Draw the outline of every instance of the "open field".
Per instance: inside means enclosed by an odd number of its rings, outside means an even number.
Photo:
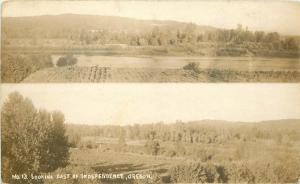
[[[72,66],[74,67],[47,68],[33,73],[23,80],[24,83],[47,82],[123,82],[300,82],[300,73],[297,71],[244,71],[226,70],[208,69],[196,71],[192,70],[176,69],[146,68],[122,68],[100,67],[96,66],[88,67],[82,67]]]
[[[93,174],[108,174],[112,173],[117,174],[124,174],[124,176],[131,174],[143,174],[147,177],[153,177],[153,173],[162,176],[167,175],[168,169],[176,164],[178,164],[184,160],[182,157],[181,159],[175,158],[168,158],[163,156],[159,156],[143,155],[132,153],[126,153],[118,152],[111,150],[107,149],[107,150],[99,148],[93,148],[91,149],[75,149],[71,150],[70,166],[69,164],[65,169],[61,169],[55,172],[60,173],[66,173],[79,174],[83,173],[92,175]],[[99,180],[101,180],[101,183],[133,183],[135,179],[120,179],[122,180],[115,179],[77,179],[83,183],[99,183]]]
[[[59,173],[79,174],[83,173],[92,175],[111,173],[124,175],[124,179],[97,179],[93,178],[87,179],[82,178],[65,180],[65,183],[134,183],[142,184],[147,183],[239,183],[283,183],[295,181],[300,176],[299,157],[300,146],[299,131],[299,120],[278,120],[249,124],[218,121],[203,121],[172,125],[162,124],[155,124],[128,126],[102,126],[68,125],[68,135],[72,136],[77,134],[82,136],[76,147],[71,149],[70,164],[65,168],[58,169],[52,174]],[[133,174],[143,174],[146,178],[141,179],[128,179]],[[58,184],[62,180],[57,180]],[[128,132],[124,134],[119,132]]]
[[[20,76],[21,81],[26,83],[45,82],[136,82],[300,82],[300,60],[291,58],[262,58],[240,57],[194,57],[188,56],[184,57],[176,56],[119,56],[115,55],[111,56],[97,55],[76,55],[72,56],[77,62],[71,66],[58,66],[58,61],[66,56],[60,55],[51,55],[51,59],[52,63],[51,67],[42,68],[36,71],[36,69],[31,73],[27,73]],[[195,64],[194,68],[185,68],[191,63]],[[9,76],[9,72],[4,76],[11,80]]]
[[[141,56],[95,55],[64,55],[34,54],[11,54],[6,53],[2,55],[1,78],[3,82],[8,83],[29,82],[27,83],[54,82],[148,82],[300,82],[300,63],[299,59],[291,58],[266,58],[244,57],[203,57],[181,56],[155,56],[145,55]],[[67,56],[72,59],[74,63],[59,65],[59,61],[65,61]]]
[[[156,183],[171,183],[176,181],[180,181],[180,175],[186,175],[183,170],[177,177],[175,173],[177,167],[183,167],[192,163],[201,163],[202,167],[206,167],[210,164],[219,168],[224,167],[227,174],[231,173],[222,179],[218,170],[214,175],[211,170],[215,182],[225,181],[234,183],[244,181],[251,180],[250,175],[255,175],[256,184],[261,179],[267,181],[263,176],[277,171],[269,171],[268,168],[264,168],[266,163],[275,169],[280,169],[279,173],[284,172],[285,169],[281,159],[285,160],[287,172],[294,167],[296,173],[299,172],[297,165],[300,161],[299,153],[299,142],[295,142],[287,145],[283,144],[278,145],[276,142],[259,140],[255,142],[245,142],[235,141],[225,144],[190,144],[186,143],[179,146],[175,152],[179,156],[169,155],[168,151],[179,143],[161,142],[159,154],[155,155],[148,154],[144,146],[122,146],[122,149],[118,148],[121,145],[109,144],[102,145],[93,143],[94,144],[91,148],[90,146],[71,149],[70,164],[65,168],[56,170],[52,175],[58,174],[77,174],[81,177],[75,180],[70,178],[64,181],[66,183]],[[123,174],[123,179],[100,179],[91,177],[96,174],[110,174]],[[242,171],[234,171],[234,167],[245,167],[250,170],[243,176]],[[135,179],[127,178],[138,174],[142,175],[146,178]],[[44,183],[62,183],[61,179],[56,180],[49,180]],[[90,175],[90,179],[84,178],[80,174]],[[209,171],[205,170],[203,174]],[[182,181],[188,182],[183,179]]]

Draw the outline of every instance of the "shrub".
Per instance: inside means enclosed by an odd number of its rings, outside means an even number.
[[[296,182],[300,172],[300,163],[298,159],[293,154],[287,153],[277,153],[274,155],[269,155],[268,158],[261,158],[256,160],[230,163],[225,163],[224,168],[225,166],[227,173],[228,171],[228,176],[229,182],[236,183],[236,182],[259,183],[291,183]]]
[[[68,137],[68,141],[71,147],[75,148],[78,147],[81,139],[80,135],[76,133],[71,133],[73,134],[69,134]]]
[[[203,162],[208,162],[206,161],[212,160],[212,159],[214,155],[214,153],[210,150],[209,150],[205,148],[197,147],[193,149],[192,156],[194,159],[198,159]]]
[[[171,179],[172,182],[177,183],[202,183],[223,182],[227,182],[227,175],[224,168],[213,164],[212,163],[192,162],[194,163],[186,163],[180,164],[170,169],[169,172]]]
[[[210,69],[212,70],[208,70],[208,76],[214,80],[215,81],[225,81],[229,80],[225,78],[225,74],[227,73],[228,76],[228,73],[226,72],[231,72],[229,71],[223,71],[215,69]]]
[[[32,73],[38,70],[49,67],[53,67],[53,64],[50,55],[36,54],[28,54],[24,55],[16,54],[3,54],[2,58],[1,67],[1,80],[4,82],[9,83],[13,83],[20,82]]]
[[[81,141],[79,145],[79,148],[86,149],[84,148],[91,149],[96,148],[99,146],[97,144],[92,142],[93,141],[87,140],[89,141]]]
[[[93,148],[92,142],[91,144],[90,142],[86,144],[86,148],[91,149]]]
[[[165,152],[165,155],[169,157],[173,157],[176,156],[176,151],[174,150],[169,150]]]
[[[60,67],[67,66],[71,66],[76,64],[77,62],[77,58],[72,55],[65,55],[67,56],[63,56],[59,58],[56,64],[56,66]]]
[[[230,163],[227,165],[226,165],[228,173],[229,181],[235,183],[239,183],[243,182],[250,183],[254,183],[255,179],[255,177],[253,173],[249,168],[249,164],[248,163],[240,162],[242,163],[238,162],[240,163]]]
[[[187,65],[183,66],[183,69],[186,70],[191,70],[195,72],[196,73],[200,73],[199,67],[199,63],[193,62],[188,63]]]
[[[145,145],[148,152],[153,155],[157,155],[160,149],[160,145],[158,141],[156,140],[150,140],[145,144],[147,145]]]

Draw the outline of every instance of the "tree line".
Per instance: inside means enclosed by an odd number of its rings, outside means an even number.
[[[68,125],[68,132],[71,136],[73,134],[80,137],[89,136],[96,136],[112,138],[120,138],[120,132],[122,132],[122,136],[129,140],[158,140],[164,142],[178,142],[194,144],[201,143],[206,144],[227,143],[236,140],[248,141],[265,140],[273,140],[279,143],[282,142],[295,141],[300,140],[299,131],[300,131],[295,124],[290,127],[276,126],[257,124],[245,124],[241,123],[233,124],[228,123],[220,124],[214,124],[219,122],[217,121],[209,121],[208,123],[196,122],[187,122],[177,121],[176,123],[168,124],[161,123],[147,124],[139,124],[124,126],[116,126],[111,125],[103,126],[70,125]],[[290,120],[294,122],[298,120]]]
[[[203,43],[227,43],[227,47],[237,46],[251,48],[251,49],[264,48],[278,50],[295,50],[299,49],[299,37],[282,35],[277,32],[254,31],[245,26],[238,24],[235,29],[222,29],[205,26],[200,26],[193,23],[187,23],[167,21],[139,21],[131,19],[112,17],[106,20],[107,17],[85,17],[78,15],[70,19],[66,16],[54,17],[45,20],[41,17],[22,19],[8,20],[4,19],[4,24],[3,35],[5,35],[4,45],[8,43],[10,39],[24,39],[28,38],[33,40],[46,39],[64,39],[71,40],[78,44],[78,43],[86,45],[93,44],[125,44],[135,46],[163,46],[204,47],[210,47],[211,45]],[[40,22],[41,26],[34,26],[35,22]],[[111,24],[107,24],[110,20]],[[70,22],[71,19],[74,23]],[[76,25],[76,19],[78,22]]]
[[[68,138],[65,134],[64,116],[60,111],[50,112],[43,110],[38,110],[33,104],[30,99],[24,97],[17,92],[12,92],[8,97],[4,103],[1,112],[1,143],[2,147],[1,152],[2,162],[2,171],[1,173],[2,181],[8,183],[38,183],[43,181],[27,179],[29,180],[22,180],[12,179],[12,175],[31,174],[38,174],[51,172],[60,167],[64,167],[68,164],[69,152],[69,146]]]

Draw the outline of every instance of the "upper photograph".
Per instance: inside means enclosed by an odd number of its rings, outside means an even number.
[[[73,1],[29,1],[14,0],[2,2],[1,19],[1,83],[78,83],[82,82],[91,83],[117,83],[121,82],[154,83],[180,83],[253,82],[264,82],[289,83],[300,82],[300,3],[295,1],[193,1],[189,0],[175,1]]]

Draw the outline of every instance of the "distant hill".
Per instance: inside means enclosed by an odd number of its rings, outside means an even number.
[[[262,126],[271,126],[275,128],[276,127],[281,128],[279,127],[286,128],[293,128],[293,127],[297,129],[300,129],[300,119],[283,119],[281,120],[277,120],[263,121],[256,123],[257,125]]]
[[[39,16],[17,17],[6,17],[2,18],[2,26],[6,29],[12,29],[27,30],[32,29],[55,30],[63,30],[67,29],[76,30],[86,29],[91,30],[106,30],[110,31],[130,33],[130,32],[137,33],[141,32],[148,31],[154,27],[159,27],[163,29],[172,29],[172,28],[177,30],[184,29],[188,23],[173,21],[144,20],[141,20],[130,18],[112,16],[90,15],[66,14],[62,14],[60,15],[45,15]],[[199,32],[212,31],[217,29],[209,26],[201,26],[197,25],[197,29]]]
[[[193,121],[186,122],[182,121],[176,123],[180,123],[187,124],[185,123],[204,125],[225,125],[223,126],[230,125],[228,126],[234,125],[234,126],[238,125],[242,125],[259,126],[264,127],[271,126],[275,128],[276,127],[286,127],[290,128],[292,127],[299,128],[300,130],[300,119],[287,119],[275,120],[271,120],[255,122],[249,122],[235,121],[215,120],[207,119],[203,119],[205,120]],[[68,125],[73,126],[85,126],[92,127],[107,126],[111,126],[107,124],[105,125],[85,125],[81,123],[77,123],[75,124],[71,123]],[[175,123],[171,123],[169,124],[173,124]]]
[[[290,128],[294,127],[300,129],[300,119],[283,119],[279,120],[271,120],[255,122],[246,122],[232,121],[214,120],[208,120],[192,121],[188,123],[207,125],[225,125],[223,126],[230,125],[234,125],[234,126],[238,125],[245,126],[245,125],[261,127],[268,127],[270,126],[274,128],[281,128],[279,127],[286,128]]]
[[[273,120],[254,122],[233,122],[229,121],[211,120],[195,121],[190,124],[194,126],[207,127],[226,128],[230,128],[237,129],[241,131],[246,132],[254,129],[266,132],[282,132],[280,133],[284,134],[287,132],[292,132],[300,135],[300,119],[284,119],[280,120]]]

